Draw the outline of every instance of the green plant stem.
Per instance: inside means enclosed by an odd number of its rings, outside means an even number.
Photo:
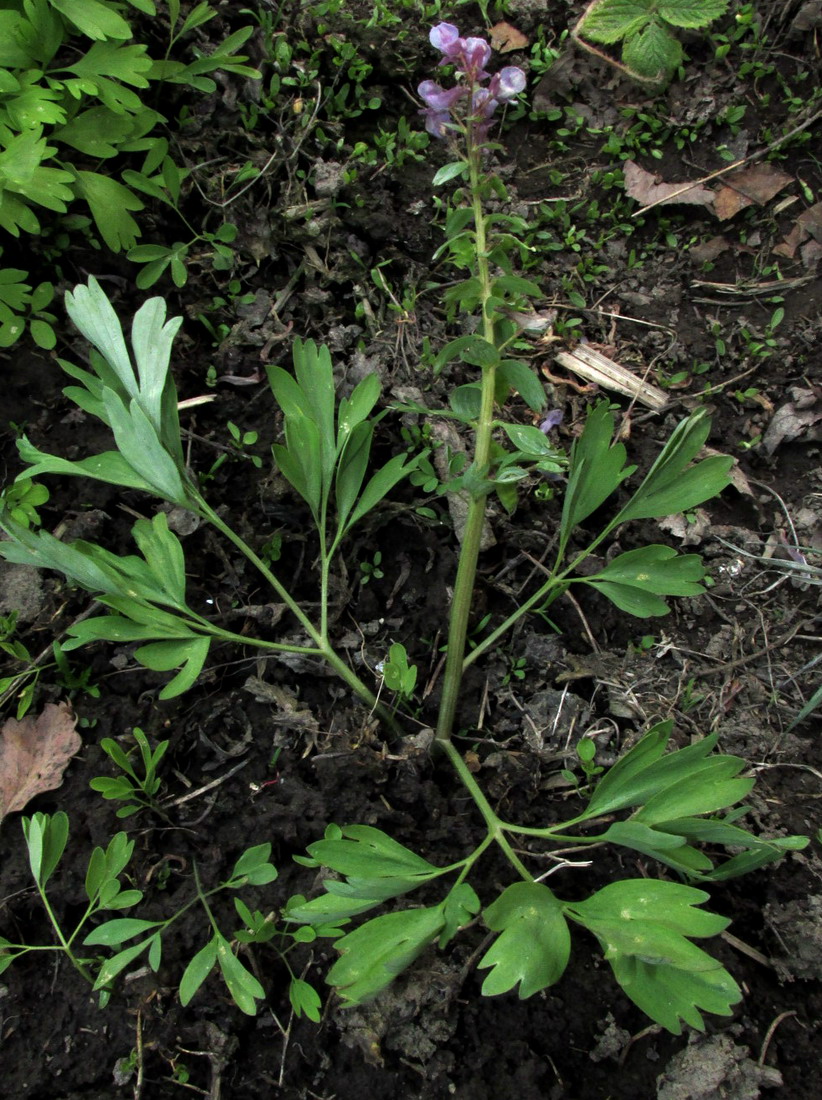
[[[437,740],[443,743],[450,742],[463,673],[463,661],[479,553],[486,512],[486,493],[471,496],[462,541],[451,609],[443,687],[436,732]],[[487,342],[494,344],[494,325],[487,306],[491,293],[491,278],[488,260],[486,228],[482,205],[481,182],[481,150],[472,145],[469,129],[469,186],[472,201],[477,255],[477,269],[483,313],[483,335]],[[483,367],[480,415],[476,426],[473,465],[481,477],[488,465],[493,422],[495,378],[496,366]]]
[[[76,957],[72,949],[71,944],[78,932],[89,915],[88,910],[70,939],[66,940],[58,921],[52,909],[45,892],[38,884],[37,888],[42,902],[59,942],[59,950],[63,950],[77,971],[93,986],[94,979],[82,962]]]
[[[442,746],[463,784],[469,792],[485,820],[488,832],[488,838],[497,844],[523,879],[528,882],[534,881],[532,876],[513,850],[504,833],[506,826],[496,815],[487,799],[463,760],[459,751],[450,739],[442,741]],[[477,859],[487,845],[483,843],[470,857],[471,864]]]
[[[322,657],[361,700],[367,704],[394,733],[402,732],[395,717],[378,701],[377,697],[352,670],[333,648],[322,630],[318,630],[278,579],[244,540],[226,524],[198,493],[195,498],[202,515],[239,549],[244,556],[256,567],[293,614],[314,643],[314,648],[294,646],[237,636],[224,631],[210,629],[224,637],[276,651],[296,652]],[[323,608],[327,603],[327,576],[328,562],[324,559],[324,577]]]

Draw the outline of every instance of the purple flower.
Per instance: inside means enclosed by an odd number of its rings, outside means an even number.
[[[508,102],[514,99],[516,95],[523,91],[526,85],[526,75],[519,67],[510,66],[503,69],[492,77],[489,87],[491,94],[498,100],[502,102]]]
[[[458,82],[449,90],[431,80],[423,81],[417,89],[427,107],[421,112],[426,120],[426,129],[436,137],[446,137],[454,125],[452,111],[461,99],[465,99],[466,105],[462,112],[462,120],[470,123],[473,139],[480,143],[486,139],[493,115],[499,104],[511,102],[526,86],[525,72],[516,67],[506,67],[492,77],[485,69],[491,57],[491,47],[484,39],[471,37],[462,39],[456,26],[442,22],[432,28],[429,35],[430,43],[444,55],[440,65],[455,64]],[[480,86],[490,79],[487,87]]]
[[[563,419],[563,414],[561,410],[552,410],[539,425],[539,429],[546,435],[552,430],[560,425]]]

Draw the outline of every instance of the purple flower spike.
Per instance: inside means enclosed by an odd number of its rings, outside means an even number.
[[[449,90],[432,80],[423,81],[418,88],[418,93],[427,107],[421,113],[425,118],[427,131],[437,137],[445,137],[456,129],[464,129],[468,123],[474,141],[481,144],[486,141],[496,108],[502,103],[509,103],[525,88],[526,76],[518,67],[506,67],[492,77],[485,69],[492,56],[491,46],[484,39],[475,37],[461,38],[457,26],[442,22],[433,27],[429,34],[430,43],[444,55],[439,65],[454,65],[457,70],[455,86]],[[465,103],[452,114],[459,101],[464,98]],[[482,86],[490,78],[487,88]]]
[[[442,52],[447,53],[452,44],[459,40],[459,32],[457,27],[448,23],[440,23],[431,29],[429,36],[429,40],[432,46]]]

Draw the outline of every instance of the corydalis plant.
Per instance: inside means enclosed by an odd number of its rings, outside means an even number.
[[[418,88],[418,93],[428,107],[422,112],[428,132],[441,139],[468,128],[474,142],[483,142],[487,136],[497,106],[513,101],[526,87],[525,73],[517,67],[507,67],[492,76],[484,69],[491,59],[491,47],[485,40],[472,37],[462,38],[456,26],[442,22],[430,30],[430,43],[444,55],[440,66],[456,65],[456,83],[448,89],[431,80],[423,81]]]

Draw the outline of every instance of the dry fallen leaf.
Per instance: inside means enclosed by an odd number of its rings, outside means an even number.
[[[32,798],[41,793],[57,788],[61,783],[65,769],[83,743],[75,728],[76,720],[69,704],[47,704],[38,718],[27,717],[19,721],[9,718],[0,729],[0,821],[11,812],[22,810]]]
[[[754,204],[762,205],[767,202],[785,187],[794,182],[794,178],[774,165],[764,163],[754,165],[726,175],[723,181],[723,185],[715,196],[714,209],[720,220],[727,220],[743,209]]]
[[[527,47],[530,40],[519,30],[507,22],[499,22],[489,30],[489,37],[492,48],[502,54]]]
[[[674,183],[662,182],[659,177],[647,171],[631,160],[626,160],[623,166],[626,193],[645,207],[652,204],[685,203],[711,207],[714,200],[714,192],[698,183],[690,184],[686,182]]]
[[[820,438],[819,431],[814,427],[822,421],[822,404],[814,390],[792,387],[789,392],[792,399],[781,406],[775,413],[770,422],[763,438],[763,446],[766,453],[771,456],[781,443],[799,438],[807,442],[814,442]]]

